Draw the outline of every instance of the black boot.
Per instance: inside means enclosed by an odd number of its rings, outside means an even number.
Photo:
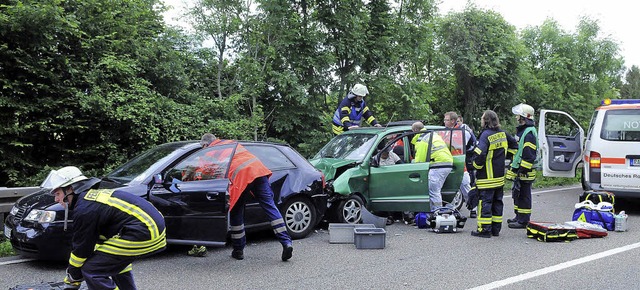
[[[281,259],[283,260],[281,261],[288,261],[292,256],[293,249],[292,245],[283,245],[283,250]]]
[[[238,260],[242,260],[244,259],[243,250],[235,249],[232,252],[231,256],[236,259]]]
[[[476,231],[472,231],[471,234],[473,236],[485,238],[491,238],[491,233],[488,231],[480,231],[482,232]]]
[[[528,223],[524,223],[517,221],[509,223],[508,222],[508,227],[514,229],[524,229],[526,228]]]

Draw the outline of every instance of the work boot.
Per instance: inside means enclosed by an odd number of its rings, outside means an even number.
[[[206,257],[207,255],[207,248],[204,246],[200,246],[194,245],[192,249],[187,252],[189,253],[186,253],[190,256],[199,257]]]
[[[231,256],[235,259],[239,260],[243,260],[244,259],[243,250],[235,249],[232,252]]]
[[[514,222],[512,222],[508,223],[508,227],[514,229],[524,229],[526,228],[528,223],[523,223],[516,221]]]
[[[282,258],[281,256],[282,261],[288,261],[292,256],[293,249],[292,245],[288,244],[289,245],[283,245]]]
[[[509,219],[507,219],[507,223],[510,223],[517,222],[517,215],[516,217]]]
[[[472,231],[471,234],[473,236],[485,238],[491,238],[491,233],[488,231],[482,231],[480,232],[476,231]]]

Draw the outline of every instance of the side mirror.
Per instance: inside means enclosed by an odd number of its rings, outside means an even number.
[[[163,183],[163,179],[161,174],[160,173],[153,175],[153,183],[156,184],[161,184]]]

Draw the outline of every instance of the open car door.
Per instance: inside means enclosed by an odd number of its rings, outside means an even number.
[[[585,132],[575,119],[565,112],[553,110],[541,110],[538,133],[538,154],[541,154],[542,167],[544,176],[553,177],[575,177],[575,171],[578,164],[582,159]]]
[[[149,199],[164,216],[167,230],[167,239],[169,243],[191,245],[224,246],[226,241],[228,228],[228,189],[230,184],[227,174],[237,143],[204,148],[184,159],[167,171],[161,183],[153,186],[150,191]]]

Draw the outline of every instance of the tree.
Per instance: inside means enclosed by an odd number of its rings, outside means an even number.
[[[491,109],[497,112],[499,116],[509,114],[518,79],[518,69],[519,61],[522,51],[516,36],[514,27],[506,22],[497,12],[481,10],[473,6],[467,6],[463,12],[453,12],[444,17],[439,30],[439,35],[441,43],[441,51],[451,60],[451,67],[457,83],[457,90],[453,104],[449,103],[449,108],[462,107],[461,113],[468,120],[472,117],[479,116],[484,109]],[[472,125],[478,127],[477,123]]]
[[[627,72],[625,76],[625,82],[620,89],[620,97],[627,99],[635,99],[640,98],[640,69],[634,64]]]

